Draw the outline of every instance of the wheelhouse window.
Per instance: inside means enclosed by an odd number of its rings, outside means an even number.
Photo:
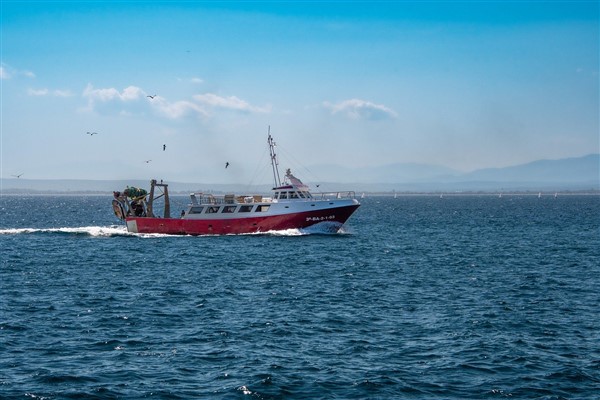
[[[202,213],[203,209],[203,207],[199,206],[195,206],[190,208],[189,214],[198,214]]]
[[[219,207],[217,206],[209,206],[211,207],[207,207],[206,211],[207,215],[209,213],[218,213],[219,209]]]
[[[270,205],[260,205],[256,207],[256,212],[265,212],[269,210]]]
[[[236,206],[227,206],[223,207],[222,213],[234,213],[236,208]]]
[[[281,192],[279,198],[280,199],[287,199],[287,192]]]
[[[297,193],[298,192],[290,192],[290,199],[298,199],[299,197]]]
[[[254,206],[248,205],[241,205],[239,211],[240,213],[247,212],[251,212],[253,207]]]

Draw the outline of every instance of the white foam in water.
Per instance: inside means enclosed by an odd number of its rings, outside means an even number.
[[[295,229],[288,229],[284,230],[276,230],[264,232],[264,234],[266,234],[276,236],[301,236],[307,234],[302,231],[303,230]]]
[[[284,230],[272,230],[270,231],[253,233],[253,235],[261,235],[286,236],[302,236],[314,234],[330,234],[347,233],[339,223],[331,222],[321,222],[306,228],[298,229],[293,228]]]
[[[125,226],[114,225],[112,226],[98,226],[76,227],[48,228],[16,228],[0,229],[0,234],[11,235],[24,234],[47,233],[59,233],[87,235],[95,237],[128,236],[134,236],[143,238],[180,237],[184,237],[187,235],[173,235],[154,233],[134,233],[128,232]],[[303,229],[296,229],[276,230],[252,233],[248,235],[297,236],[301,236],[313,234],[331,234],[336,233],[338,225],[334,226],[329,225],[318,224],[311,227]],[[345,233],[342,229],[338,233]],[[209,237],[214,235],[205,235]]]
[[[176,235],[158,234],[134,233],[128,232],[125,226],[112,225],[114,226],[98,226],[76,227],[48,228],[18,228],[0,229],[0,235],[4,234],[8,235],[46,233],[56,233],[82,235],[87,235],[95,237],[131,236],[143,238],[177,237]]]
[[[106,227],[96,226],[89,226],[87,227],[73,227],[51,228],[18,228],[0,229],[0,234],[22,234],[45,233],[61,233],[82,234],[86,234],[91,236],[100,237],[120,236],[127,235],[133,235],[128,232],[124,226],[110,226]]]
[[[103,227],[97,226],[92,226],[88,227],[66,228],[60,228],[60,231],[67,233],[88,234],[91,236],[98,236],[102,237],[104,236],[127,235],[128,233],[126,227],[118,226]]]
[[[324,221],[303,229],[302,231],[306,234],[335,234],[341,232],[340,229],[341,227],[339,223],[335,222],[328,221]]]
[[[185,237],[189,237],[192,235],[178,235],[170,234],[150,233],[132,233],[126,232],[126,234],[143,238],[164,238]]]

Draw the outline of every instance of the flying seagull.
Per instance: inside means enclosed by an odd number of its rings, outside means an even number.
[[[166,149],[166,144],[163,144],[163,151],[167,150]]]
[[[145,160],[145,163],[148,163],[152,161],[150,158],[149,160]]]
[[[147,95],[148,98],[153,99],[157,96],[156,94],[154,95]]]
[[[22,174],[14,175],[10,175],[17,178],[19,178],[25,173],[20,173]]]
[[[225,167],[226,168],[228,168],[229,164],[230,166],[229,162],[226,162]]]
[[[87,134],[91,136],[98,134],[97,132],[89,132],[88,130]]]

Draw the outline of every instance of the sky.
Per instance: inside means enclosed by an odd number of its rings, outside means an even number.
[[[433,164],[466,172],[482,168],[511,166],[536,160],[577,157],[600,152],[599,115],[599,1],[242,1],[0,1],[1,94],[0,177],[9,178],[22,174],[21,179],[160,179],[183,182],[262,184],[272,182],[267,146],[268,129],[275,139],[281,169],[317,171],[327,164],[356,168],[401,163]]]

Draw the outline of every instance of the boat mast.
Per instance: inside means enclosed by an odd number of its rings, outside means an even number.
[[[270,134],[270,125],[268,128],[268,141],[273,172],[274,177],[275,187],[280,187],[281,183],[278,170],[278,163],[276,155],[275,150],[274,151],[275,144],[271,135]]]

